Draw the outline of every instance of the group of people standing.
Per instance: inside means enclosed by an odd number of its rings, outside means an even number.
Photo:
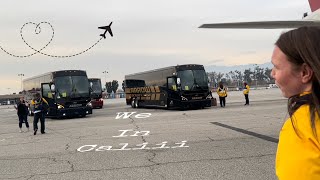
[[[228,96],[227,92],[227,88],[224,86],[222,82],[221,83],[220,81],[219,86],[217,89],[217,93],[219,97],[220,105],[221,107],[225,107],[226,101],[226,97]],[[249,105],[249,94],[250,88],[249,86],[245,81],[244,86],[243,93],[245,97],[245,104],[243,105]]]
[[[34,116],[33,125],[34,135],[36,135],[38,130],[38,123],[40,119],[41,127],[41,133],[44,134],[45,132],[45,121],[46,107],[48,106],[48,102],[43,98],[41,97],[39,93],[36,93],[34,97],[35,98],[31,100],[30,108],[33,108],[34,110]],[[19,120],[19,132],[22,133],[22,124],[25,123],[27,130],[28,133],[29,129],[28,117],[29,113],[29,104],[25,101],[23,96],[21,96],[15,107],[16,108]]]

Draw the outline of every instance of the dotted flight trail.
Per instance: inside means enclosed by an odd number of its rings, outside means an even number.
[[[102,37],[90,47],[78,53],[70,55],[55,55],[44,53],[41,51],[43,50],[48,47],[48,46],[52,41],[54,37],[54,29],[52,25],[48,22],[41,22],[37,24],[32,22],[27,22],[21,27],[20,31],[20,35],[24,43],[35,52],[32,53],[27,55],[16,55],[7,51],[0,45],[0,49],[9,55],[14,57],[23,58],[29,57],[39,53],[40,54],[51,57],[58,58],[67,58],[72,57],[83,54],[84,53],[88,51],[98,44],[104,37]],[[38,50],[32,47],[25,39],[23,35],[23,29],[28,25],[34,25],[35,27],[35,34],[40,34],[41,32],[41,25],[44,25],[42,24],[46,24],[50,26],[52,31],[52,34],[50,39],[47,44],[40,49]]]

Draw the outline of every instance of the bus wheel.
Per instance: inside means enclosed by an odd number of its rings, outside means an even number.
[[[135,108],[139,108],[139,100],[137,99],[135,99],[134,104]]]
[[[170,105],[170,103],[168,99],[167,100],[165,107],[167,109],[169,109]]]
[[[131,101],[131,107],[134,108],[135,108],[135,99],[134,97]]]

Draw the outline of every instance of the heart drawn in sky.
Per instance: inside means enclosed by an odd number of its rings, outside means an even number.
[[[33,22],[27,22],[29,23],[25,23],[21,28],[20,33],[21,37],[25,44],[37,53],[39,53],[49,45],[52,41],[54,37],[54,29],[52,25],[48,22],[41,22],[37,24]],[[39,48],[38,49],[36,45],[35,45],[36,44],[40,44],[39,46],[41,47]],[[48,38],[48,34],[50,35],[51,33],[51,37]],[[31,45],[32,41],[34,43],[34,45]],[[31,40],[27,40],[25,39],[33,39]],[[33,31],[35,32],[31,33],[29,33]],[[44,33],[40,33],[44,31]],[[36,39],[36,42],[33,41],[35,41]],[[51,31],[50,29],[51,27]],[[48,31],[49,29],[49,33]]]

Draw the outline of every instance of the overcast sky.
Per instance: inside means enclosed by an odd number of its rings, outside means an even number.
[[[108,71],[106,78],[107,82],[116,79],[121,83],[126,74],[168,66],[180,64],[194,63],[207,65],[236,65],[252,63],[264,63],[269,61],[275,41],[283,30],[247,30],[199,29],[200,24],[236,21],[287,20],[301,19],[304,12],[311,12],[307,0],[222,0],[111,0],[94,0],[90,1],[74,0],[30,0],[26,1],[16,0],[2,0],[0,10],[0,46],[14,55],[28,55],[34,52],[21,39],[20,30],[23,25],[28,22],[38,23],[43,22],[48,22],[54,27],[54,38],[50,45],[41,52],[54,55],[69,55],[76,54],[88,48],[100,39],[99,34],[103,32],[96,27],[107,25],[112,21],[113,38],[109,37],[100,41],[95,47],[83,54],[70,58],[54,58],[38,54],[25,58],[13,57],[0,50],[0,95],[20,91],[20,78],[18,74],[23,73],[25,78],[51,71],[67,69],[79,69],[86,70],[89,77],[98,77],[105,81],[105,75],[101,72]],[[45,24],[41,25],[41,34],[35,35],[35,26],[31,24],[23,27],[23,37],[33,47],[40,49],[50,40],[52,33],[51,27]]]

